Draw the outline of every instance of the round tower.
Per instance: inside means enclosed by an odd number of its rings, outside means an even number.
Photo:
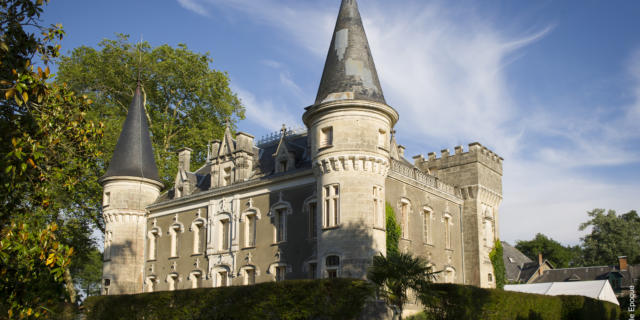
[[[103,215],[105,222],[105,232],[103,274],[102,279],[102,294],[130,294],[142,292],[143,284],[143,278],[146,218],[146,207],[157,199],[163,186],[160,180],[155,162],[144,105],[144,97],[139,83],[138,84],[119,138],[106,174],[100,179],[103,189]]]
[[[302,118],[308,129],[314,170],[317,179],[318,221],[318,245],[317,256],[319,277],[364,277],[374,255],[379,253],[386,254],[386,239],[384,206],[385,182],[390,163],[389,144],[390,133],[398,118],[398,113],[386,104],[357,6],[356,0],[343,0],[341,6],[315,104],[307,108]]]

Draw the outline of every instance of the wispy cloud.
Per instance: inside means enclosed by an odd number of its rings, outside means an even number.
[[[246,109],[246,120],[255,125],[268,131],[276,131],[280,129],[283,124],[293,127],[299,127],[301,122],[300,118],[282,108],[271,100],[267,99],[263,100],[258,99],[253,93],[241,88],[235,87],[233,89],[238,95]]]
[[[180,5],[186,9],[187,9],[196,13],[203,16],[209,16],[209,15],[208,11],[204,8],[204,6],[200,4],[198,0],[177,0]]]
[[[437,148],[478,141],[489,146],[505,158],[504,195],[500,225],[502,237],[510,241],[531,237],[537,232],[544,232],[559,240],[575,243],[578,238],[577,225],[586,218],[585,211],[598,207],[626,210],[633,208],[634,190],[640,190],[639,184],[625,186],[591,179],[572,169],[593,166],[613,166],[639,162],[638,151],[629,151],[628,143],[637,143],[640,133],[636,128],[640,115],[640,49],[630,61],[628,69],[636,84],[634,104],[618,108],[626,111],[619,114],[562,114],[553,109],[562,108],[554,101],[542,101],[539,107],[525,106],[510,91],[507,69],[512,64],[526,58],[527,47],[544,39],[555,30],[552,22],[533,30],[511,30],[495,26],[471,6],[462,10],[452,10],[442,2],[405,1],[400,7],[380,0],[360,2],[366,29],[387,102],[399,111],[401,118],[398,128],[400,142],[407,145],[409,155],[431,151],[423,148]],[[313,60],[321,63],[328,47],[335,19],[337,4],[275,0],[178,0],[193,3],[212,12],[228,10],[249,16],[252,21],[280,30],[293,45],[307,52]],[[282,122],[299,123],[300,112],[287,112],[266,98],[258,99],[247,91],[237,90],[247,107],[248,121],[275,131]],[[263,61],[264,65],[277,70],[281,84],[292,96],[298,95],[307,87],[298,85],[286,62]],[[197,7],[183,7],[197,12]]]

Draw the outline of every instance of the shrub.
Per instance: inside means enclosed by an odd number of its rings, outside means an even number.
[[[493,267],[495,280],[496,282],[496,287],[500,289],[504,288],[504,285],[506,281],[506,274],[504,262],[503,257],[503,248],[501,243],[499,239],[497,239],[494,244],[494,248],[492,250],[489,255]]]
[[[395,213],[393,207],[387,202],[385,207],[386,225],[386,238],[387,254],[394,253],[398,253],[398,249],[399,241],[401,234],[401,229],[397,221]]]
[[[484,289],[472,286],[449,284],[434,284],[429,286],[418,295],[425,308],[424,313],[414,319],[529,319],[553,320],[560,319],[580,320],[578,319],[617,319],[620,313],[619,307],[611,303],[580,296],[549,296],[507,291],[496,289]]]
[[[143,319],[147,320],[158,319],[306,319],[352,319],[360,315],[368,298],[372,296],[372,288],[366,281],[352,279],[333,279],[329,280],[297,280],[263,283],[250,286],[241,286],[146,293],[133,295],[105,296],[89,297],[85,303],[87,319]]]

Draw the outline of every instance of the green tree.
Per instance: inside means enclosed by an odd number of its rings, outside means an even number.
[[[492,250],[489,255],[493,267],[496,284],[496,288],[503,289],[506,281],[506,272],[503,257],[503,248],[500,240],[499,239],[495,241],[494,246]]]
[[[208,140],[223,137],[225,121],[233,117],[244,118],[244,110],[240,101],[230,88],[228,74],[210,68],[212,60],[208,53],[201,54],[190,51],[185,44],[180,44],[175,48],[164,44],[154,48],[147,42],[131,43],[128,36],[120,34],[113,40],[106,39],[101,42],[98,49],[83,46],[75,49],[68,55],[61,58],[57,79],[58,83],[67,83],[74,91],[89,95],[95,101],[88,115],[93,119],[100,119],[104,124],[105,138],[101,147],[103,152],[102,163],[106,166],[114,149],[134,91],[137,78],[141,79],[146,95],[146,106],[156,160],[161,178],[167,189],[173,185],[177,168],[177,149],[187,146],[195,148],[193,156],[196,163],[191,167],[204,163],[207,151],[206,147]],[[100,192],[96,192],[94,201],[99,204]]]
[[[84,259],[74,259],[70,267],[71,271],[74,276],[74,283],[78,291],[81,291],[85,297],[99,295],[100,293],[101,278],[102,272],[102,263],[103,257],[101,252],[97,248],[92,248]]]
[[[385,211],[386,219],[386,237],[387,255],[393,253],[398,253],[398,249],[399,241],[401,234],[401,228],[397,222],[395,214],[392,206],[388,203],[386,203]]]
[[[400,253],[396,251],[387,252],[387,256],[380,255],[374,256],[372,265],[368,271],[367,278],[376,285],[379,294],[394,311],[395,315],[398,315],[402,319],[403,306],[408,300],[407,289],[411,289],[417,292],[422,292],[426,286],[435,279],[435,274],[428,265],[426,260],[420,257],[415,257],[407,253]]]
[[[50,83],[49,64],[57,57],[60,47],[57,43],[64,35],[61,25],[43,26],[40,20],[46,1],[37,0],[0,1],[0,105],[0,163],[3,173],[0,177],[0,231],[1,237],[0,250],[0,318],[35,318],[49,315],[49,311],[63,301],[75,302],[75,294],[69,267],[75,249],[69,245],[78,239],[68,237],[68,222],[79,218],[75,214],[83,203],[83,194],[90,182],[85,178],[100,169],[95,165],[100,154],[97,143],[101,137],[101,126],[87,118],[86,112],[91,104],[91,100],[75,94],[66,87]],[[42,66],[33,66],[33,60],[42,62]]]
[[[581,239],[584,252],[584,260],[587,265],[607,265],[616,264],[618,256],[626,256],[631,263],[640,263],[640,218],[635,210],[633,210],[621,215],[617,215],[615,211],[611,210],[605,213],[605,209],[595,209],[587,213],[591,220],[580,225],[578,230],[583,231],[591,227],[590,233]]]
[[[577,246],[570,246],[566,247],[554,240],[538,232],[533,240],[525,241],[521,240],[517,242],[515,247],[528,257],[534,261],[537,261],[539,253],[542,253],[543,257],[552,263],[553,266],[557,268],[562,268],[578,266],[582,266],[582,260],[580,248]]]

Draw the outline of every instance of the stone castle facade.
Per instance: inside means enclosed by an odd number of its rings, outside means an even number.
[[[478,143],[471,143],[467,149],[442,150],[441,155],[415,156],[412,163],[405,158],[403,147],[397,143],[393,128],[400,118],[398,112],[386,104],[355,0],[343,0],[315,103],[305,109],[302,119],[306,129],[293,131],[285,128],[274,138],[256,142],[251,134],[239,132],[234,137],[228,127],[222,140],[210,143],[206,164],[196,170],[190,167],[191,148],[180,149],[174,189],[163,191],[155,163],[144,111],[144,97],[138,86],[109,168],[101,181],[104,188],[103,212],[106,224],[102,294],[119,294],[248,284],[289,279],[344,277],[364,278],[374,255],[386,253],[385,203],[392,206],[402,230],[400,250],[426,257],[436,270],[443,270],[437,281],[495,287],[489,255],[498,234],[498,208],[502,199],[502,158]]]

